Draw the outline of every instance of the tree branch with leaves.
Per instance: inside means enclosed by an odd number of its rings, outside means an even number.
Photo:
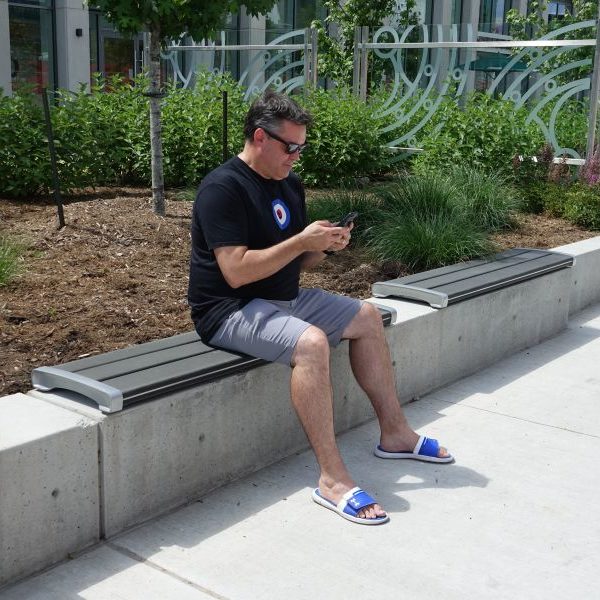
[[[162,142],[161,135],[161,100],[164,94],[160,78],[160,53],[166,42],[188,35],[197,40],[207,39],[223,28],[228,14],[237,12],[243,5],[238,0],[139,0],[135,2],[128,0],[94,0],[93,3],[120,32],[126,35],[134,35],[145,30],[149,35],[149,84],[147,92],[150,106],[150,125],[152,168],[152,194],[155,214],[165,215]],[[267,13],[277,0],[245,0],[243,4],[247,12],[253,16]]]

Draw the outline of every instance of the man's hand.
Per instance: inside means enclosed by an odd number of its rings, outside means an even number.
[[[219,247],[214,249],[215,258],[226,281],[233,289],[241,286],[268,277],[278,271],[298,256],[303,255],[301,268],[308,268],[315,265],[323,259],[322,251],[328,249],[339,251],[349,244],[351,227],[337,227],[328,221],[316,221],[307,226],[302,232],[274,246],[260,250],[250,250],[244,246],[233,246]]]
[[[323,221],[316,221],[307,226],[299,235],[301,237],[303,245],[307,251],[342,250],[349,244],[351,227],[339,227],[335,226],[330,222],[325,220]]]

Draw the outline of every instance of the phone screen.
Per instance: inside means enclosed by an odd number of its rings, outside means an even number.
[[[358,216],[358,212],[350,212],[341,219],[336,223],[336,226],[343,227],[347,226]]]

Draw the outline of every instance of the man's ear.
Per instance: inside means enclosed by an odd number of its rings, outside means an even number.
[[[258,127],[260,128],[255,129],[253,136],[253,141],[258,143],[262,143],[266,138],[267,137],[265,132],[262,128]]]

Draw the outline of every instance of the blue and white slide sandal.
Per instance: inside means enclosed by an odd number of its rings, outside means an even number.
[[[364,518],[356,516],[362,509],[377,502],[371,496],[358,487],[354,487],[345,494],[337,505],[333,502],[323,497],[320,493],[319,489],[315,488],[312,493],[312,499],[318,504],[335,512],[344,518],[355,523],[367,525],[375,525],[382,524],[390,520],[388,515],[372,518]]]
[[[449,454],[443,457],[438,456],[440,446],[437,440],[425,437],[421,435],[413,451],[393,452],[386,451],[379,445],[375,448],[374,453],[377,457],[387,459],[411,459],[435,463],[449,463],[454,461],[454,457]]]

